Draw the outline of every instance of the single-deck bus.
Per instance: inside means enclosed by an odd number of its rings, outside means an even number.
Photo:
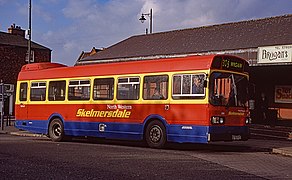
[[[54,141],[61,141],[70,136],[89,136],[113,139],[138,140],[145,140],[151,148],[162,148],[166,142],[191,143],[205,143],[216,141],[247,140],[249,136],[248,125],[250,121],[248,106],[248,63],[244,60],[235,56],[221,55],[207,55],[205,56],[191,56],[171,58],[124,62],[88,65],[69,67],[56,63],[36,63],[24,65],[18,77],[15,108],[16,116],[15,126],[20,129],[48,135]]]

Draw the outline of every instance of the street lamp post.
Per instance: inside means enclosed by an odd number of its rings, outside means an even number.
[[[150,35],[152,33],[153,27],[153,21],[152,23],[153,19],[153,16],[152,9],[150,9],[150,13],[142,13],[142,14],[139,20],[143,23],[144,23],[146,19],[145,16],[149,16],[150,20]],[[147,30],[146,33],[147,35]]]
[[[28,36],[29,39],[28,40],[28,65],[30,63],[31,59],[31,0],[29,0],[29,21]]]
[[[0,81],[0,96],[1,94],[0,99],[1,97],[0,102],[0,121],[1,125],[0,126],[1,126],[1,130],[4,130],[4,84],[2,78]]]

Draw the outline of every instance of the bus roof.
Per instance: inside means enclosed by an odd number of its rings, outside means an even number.
[[[198,70],[209,69],[212,65],[213,59],[216,57],[226,57],[226,55],[206,55],[202,56],[190,56],[174,58],[157,59],[149,60],[134,61],[100,64],[67,67],[67,66],[56,63],[36,63],[24,65],[19,73],[18,80],[28,80],[45,79],[68,78],[78,77],[95,76],[119,75],[124,74],[132,74],[151,73],[166,72],[181,71]]]

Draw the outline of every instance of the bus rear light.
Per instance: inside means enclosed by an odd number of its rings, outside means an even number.
[[[211,123],[214,124],[224,124],[225,122],[225,118],[220,116],[212,116],[211,119]]]

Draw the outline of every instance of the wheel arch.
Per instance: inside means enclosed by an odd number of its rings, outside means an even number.
[[[47,130],[47,135],[49,135],[49,127],[52,120],[57,118],[61,120],[63,124],[65,130],[65,128],[64,124],[65,126],[64,119],[65,118],[61,117],[63,116],[58,113],[53,113],[53,115],[52,113],[48,119]]]
[[[149,123],[155,120],[157,120],[161,122],[162,122],[163,126],[164,125],[166,131],[166,135],[168,131],[167,123],[168,124],[165,118],[158,114],[153,114],[148,116],[145,119],[143,125],[144,123],[143,128],[143,139],[145,139],[145,137],[146,129]]]

